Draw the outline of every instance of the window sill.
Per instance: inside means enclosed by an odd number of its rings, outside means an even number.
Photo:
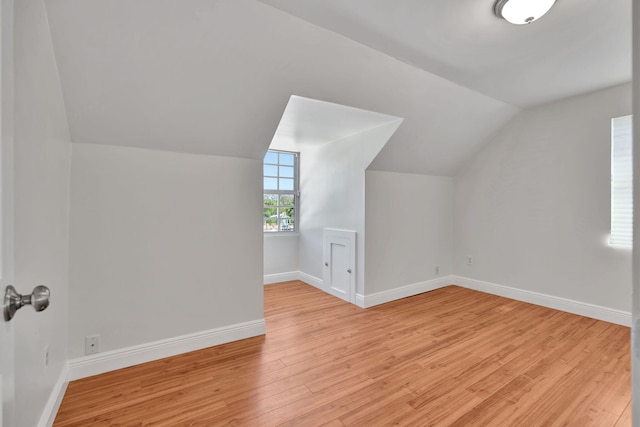
[[[266,238],[270,238],[275,237],[279,238],[282,237],[297,237],[301,234],[298,232],[263,232],[263,236]]]

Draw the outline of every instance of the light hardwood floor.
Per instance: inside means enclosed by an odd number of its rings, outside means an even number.
[[[189,353],[77,381],[70,383],[54,426],[211,426],[226,425],[249,426],[376,426],[399,425],[426,426],[631,426],[630,333],[629,328],[452,286],[364,310],[323,293],[301,281],[265,286],[265,312],[267,335]]]

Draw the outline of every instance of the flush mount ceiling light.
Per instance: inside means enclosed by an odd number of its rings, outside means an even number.
[[[556,0],[497,0],[494,7],[494,11],[497,16],[504,19],[510,23],[519,25],[528,24],[538,19],[548,12],[554,4]]]

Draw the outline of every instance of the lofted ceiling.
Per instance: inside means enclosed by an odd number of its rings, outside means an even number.
[[[492,1],[460,0],[449,2],[397,0],[393,2],[314,0],[45,0],[71,137],[74,142],[117,145],[212,155],[261,159],[270,144],[290,97],[295,95],[403,118],[401,125],[371,164],[370,169],[434,175],[454,175],[482,146],[486,140],[525,106],[630,80],[630,23],[627,16],[631,0],[559,0],[548,16],[529,26],[512,26],[491,15]]]
[[[301,147],[319,145],[324,143],[336,141],[379,126],[392,123],[400,124],[403,119],[384,114],[297,96],[294,95],[290,98],[271,143],[271,148],[299,151]]]
[[[517,26],[497,18],[493,13],[494,0],[459,0],[453,1],[419,0],[398,0],[387,2],[374,2],[366,0],[260,0],[284,11],[437,75],[518,107],[526,107],[631,81],[631,0],[558,0],[548,14],[531,25]]]

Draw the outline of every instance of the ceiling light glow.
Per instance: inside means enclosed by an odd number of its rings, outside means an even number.
[[[554,4],[556,0],[497,0],[494,7],[494,11],[497,16],[504,19],[510,23],[519,25],[528,24],[538,19],[548,12]]]

